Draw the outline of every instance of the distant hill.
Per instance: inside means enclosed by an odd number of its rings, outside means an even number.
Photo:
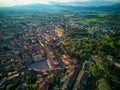
[[[66,9],[82,10],[120,10],[120,3],[117,4],[104,6],[74,6],[66,5],[62,5],[60,6]]]
[[[34,9],[32,10],[38,9],[42,10],[43,9],[50,9],[63,10],[63,9],[66,10],[64,9],[78,10],[120,10],[120,3],[117,4],[104,6],[78,6],[66,5],[62,4],[64,5],[54,4],[35,4],[23,5],[19,5],[8,7],[2,7],[0,8],[9,9]]]
[[[31,4],[27,5],[20,5],[9,7],[12,9],[60,9],[59,6],[54,5],[50,4]]]

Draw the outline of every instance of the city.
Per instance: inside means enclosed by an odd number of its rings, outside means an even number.
[[[118,11],[89,10],[69,9],[62,9],[54,10],[44,9],[46,10],[32,9],[29,10],[25,9],[12,9],[14,8],[8,9],[0,8],[0,12],[2,12],[0,16],[0,90],[119,90],[120,78],[119,79],[120,71],[120,48],[119,50],[120,44],[120,36],[119,38],[120,33],[119,28],[120,30],[120,15],[119,17],[120,12]],[[104,85],[100,87],[101,83],[106,84]]]

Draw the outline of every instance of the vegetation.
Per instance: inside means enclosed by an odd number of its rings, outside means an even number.
[[[64,74],[59,74],[55,76],[53,76],[52,81],[50,84],[49,89],[52,90],[53,90],[54,87],[59,88],[59,89],[62,88],[63,82],[60,80],[63,78]]]
[[[13,84],[9,84],[6,88],[6,90],[14,90],[15,89],[15,85]]]
[[[103,18],[104,24],[107,23],[107,25],[112,25],[111,29],[107,31],[97,29],[99,30],[95,31],[97,30],[89,30],[85,28],[89,26],[87,25],[86,25],[81,29],[82,28],[78,28],[68,27],[68,31],[66,31],[64,37],[62,38],[64,42],[60,46],[65,48],[65,50],[71,57],[75,57],[80,61],[77,61],[81,63],[85,60],[93,59],[96,63],[95,65],[89,67],[89,71],[91,72],[92,76],[88,83],[88,88],[92,90],[94,89],[103,90],[118,90],[116,89],[120,88],[120,77],[119,79],[120,73],[119,61],[120,59],[120,35],[119,26],[114,24],[111,22],[110,21],[114,20],[117,22],[119,22],[119,20],[114,17],[114,14],[110,16],[109,14],[103,14],[105,15],[100,14],[98,15],[93,17],[93,14],[92,16],[88,15],[84,17],[88,18],[87,20],[91,20],[98,24],[99,20]],[[90,21],[91,25],[94,24]],[[94,84],[92,83],[93,81],[94,83]],[[74,19],[69,19],[72,20]],[[118,16],[117,17],[118,19]]]

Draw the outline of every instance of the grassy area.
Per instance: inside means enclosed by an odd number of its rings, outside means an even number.
[[[79,23],[84,23],[82,24],[87,23],[85,24],[94,23],[105,23],[105,20],[98,18],[70,18],[70,21],[77,21]]]
[[[85,19],[86,22],[91,23],[105,23],[105,20],[100,19],[96,18],[93,18],[89,19]]]
[[[69,15],[71,14],[67,14],[63,16],[67,18],[73,16],[73,14]]]

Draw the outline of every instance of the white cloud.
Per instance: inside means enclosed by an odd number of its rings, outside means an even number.
[[[53,2],[60,3],[66,3],[77,2],[81,2],[94,1],[107,1],[116,2],[120,2],[119,0],[0,0],[0,6],[7,6],[20,5],[27,4],[38,3],[49,4]]]
[[[7,0],[3,1],[5,0],[0,0],[0,6],[8,6],[21,5],[27,4],[38,3],[48,4],[50,2],[47,2],[43,0],[33,0],[35,1],[31,0]]]
[[[27,4],[38,3],[49,4],[53,2],[60,3],[64,3],[73,2],[77,2],[90,1],[88,0],[0,0],[0,6],[7,6],[20,5]]]

